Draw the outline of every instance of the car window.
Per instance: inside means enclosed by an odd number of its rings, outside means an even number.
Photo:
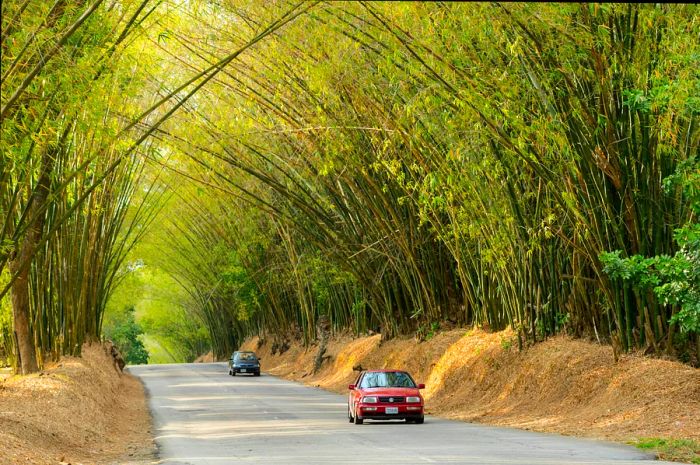
[[[359,377],[356,379],[354,384],[359,387],[361,382],[362,376],[363,378],[363,373],[361,373],[357,376]]]
[[[360,386],[362,388],[387,387],[415,387],[415,384],[409,375],[404,372],[370,372],[365,374],[361,381]]]
[[[254,361],[257,359],[256,358],[255,354],[251,353],[247,353],[243,352],[244,353],[238,353],[234,354],[234,360],[239,361]]]

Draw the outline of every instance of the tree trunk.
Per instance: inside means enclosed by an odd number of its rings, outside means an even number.
[[[330,319],[325,315],[321,315],[317,320],[317,335],[320,341],[318,350],[314,362],[313,373],[317,373],[321,367],[327,349],[327,345],[330,334]]]
[[[13,310],[14,328],[17,339],[18,350],[20,357],[21,374],[25,375],[39,371],[38,367],[33,332],[30,326],[30,308],[29,275],[31,263],[35,254],[35,249],[41,237],[46,217],[45,208],[50,186],[50,179],[55,163],[55,150],[48,149],[42,158],[42,166],[40,175],[34,195],[30,197],[28,216],[30,223],[27,230],[26,235],[14,257],[9,264],[10,273],[16,277],[11,289]]]
[[[20,373],[26,375],[38,371],[38,366],[33,335],[29,325],[29,284],[28,279],[29,269],[28,265],[24,270],[20,270],[21,264],[16,260],[12,260],[9,267],[12,274],[18,273],[18,277],[13,284],[11,293],[12,297],[14,328],[18,348]]]

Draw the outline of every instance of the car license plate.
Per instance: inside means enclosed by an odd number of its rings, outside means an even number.
[[[245,369],[241,369],[240,371],[241,373],[245,373],[248,371]]]
[[[385,413],[388,414],[398,414],[398,407],[386,407],[385,409]]]

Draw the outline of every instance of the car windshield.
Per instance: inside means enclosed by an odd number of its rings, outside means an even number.
[[[257,361],[256,357],[254,353],[237,353],[235,354],[234,355],[234,360],[237,361]]]
[[[409,375],[404,372],[368,372],[363,378],[360,385],[361,388],[392,387],[401,387],[414,388],[415,384]]]

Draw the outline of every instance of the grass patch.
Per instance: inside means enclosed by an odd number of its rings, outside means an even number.
[[[656,453],[660,459],[695,464],[700,464],[700,443],[687,439],[642,438],[638,440],[629,443],[643,450]]]

